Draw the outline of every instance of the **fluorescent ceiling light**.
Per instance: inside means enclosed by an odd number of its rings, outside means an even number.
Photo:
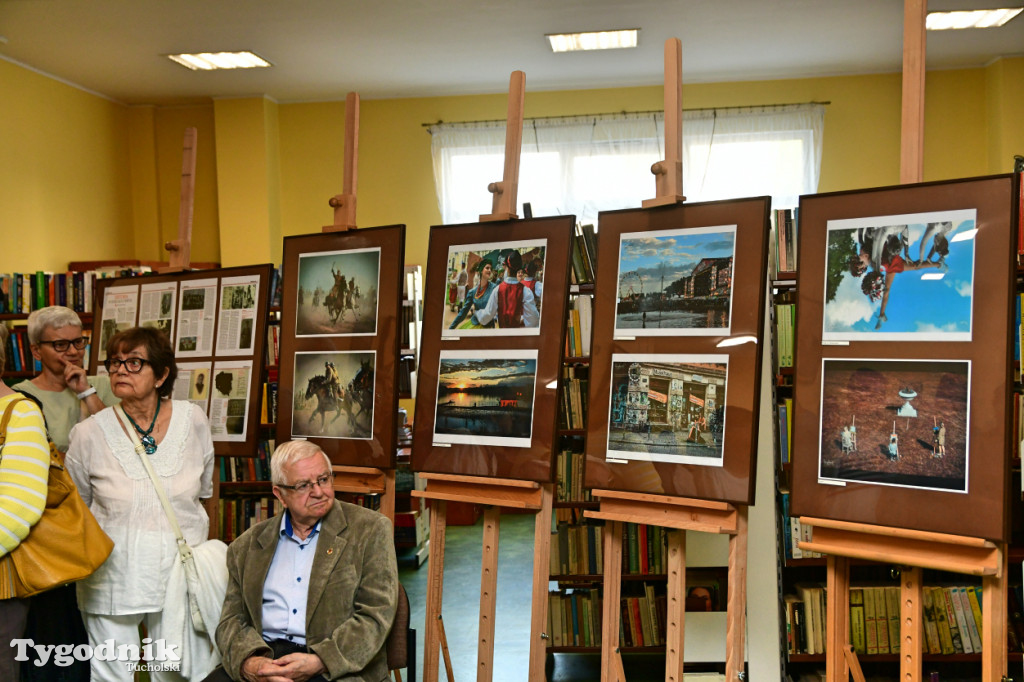
[[[965,11],[931,12],[927,13],[926,26],[927,30],[941,30],[997,27],[1003,25],[1021,13],[1024,8],[1016,7],[998,9]]]
[[[546,34],[553,52],[560,52],[625,48],[633,48],[637,46],[638,29],[624,29],[618,30],[564,34]]]
[[[190,54],[175,54],[167,55],[169,59],[192,70],[205,70],[251,68],[264,68],[272,66],[269,62],[249,51],[237,52],[200,53]]]

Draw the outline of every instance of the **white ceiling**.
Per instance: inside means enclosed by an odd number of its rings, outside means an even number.
[[[351,90],[365,99],[507,92],[509,74],[515,69],[525,71],[527,91],[575,89],[661,84],[664,40],[678,36],[683,46],[684,83],[754,80],[901,71],[903,1],[897,0],[434,0],[0,0],[0,56],[124,103],[141,104],[191,103],[214,97],[267,95],[281,102],[342,99]],[[1024,14],[1000,29],[928,33],[927,68],[979,67],[1000,56],[1024,56]],[[639,27],[639,48],[595,53],[552,54],[545,33]],[[192,72],[162,57],[169,52],[253,50],[274,64],[273,68],[226,72]],[[932,0],[928,9],[957,9],[1019,5],[1019,0]]]

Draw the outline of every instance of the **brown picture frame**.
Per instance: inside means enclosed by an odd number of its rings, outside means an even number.
[[[1011,174],[806,196],[801,197],[798,275],[791,498],[791,514],[1005,541],[1009,536],[1010,433],[1013,342],[1011,338],[1016,265],[1016,188]],[[972,341],[917,338],[913,342],[863,339],[822,343],[826,290],[826,247],[830,222],[877,216],[938,215],[967,209],[976,211],[972,271],[974,299],[970,330]],[[966,443],[965,452],[956,454],[965,458],[966,490],[946,491],[923,485],[894,485],[872,481],[836,480],[818,475],[828,438],[822,435],[824,402],[849,387],[826,388],[824,365],[856,370],[859,362],[866,367],[856,378],[858,385],[871,386],[870,375],[884,379],[886,362],[898,369],[913,368],[914,361],[927,368],[959,363],[967,367],[967,380],[956,379],[956,406],[962,405],[965,382],[968,406],[949,410],[956,420],[968,422],[952,442]],[[871,415],[883,408],[896,422],[907,421],[900,457],[885,465],[893,468],[925,467],[932,456],[930,411],[941,417],[947,397],[930,385],[926,375],[920,382],[895,392],[888,386],[884,405],[861,407]],[[858,452],[873,453],[879,436],[857,428]],[[908,396],[927,423],[923,426],[910,416],[898,417]]]
[[[417,379],[416,408],[413,430],[412,466],[415,471],[545,482],[552,482],[554,474],[555,437],[558,407],[557,390],[565,339],[571,248],[575,219],[572,215],[532,219],[431,227],[424,304],[424,319]],[[539,333],[527,335],[500,335],[446,336],[442,328],[447,300],[449,251],[462,246],[533,243],[544,241],[543,295],[539,315]],[[458,439],[464,442],[435,442],[441,356],[458,359],[463,354],[467,357],[488,356],[494,358],[533,356],[533,396],[529,436],[514,446]]]
[[[585,487],[718,501],[747,505],[754,504],[755,476],[754,460],[757,446],[770,217],[770,197],[760,197],[735,200],[677,205],[650,209],[633,209],[600,213],[598,235],[601,260],[596,276],[585,472]],[[727,334],[688,334],[628,337],[624,328],[615,336],[618,302],[620,250],[624,234],[697,231],[712,227],[734,227],[730,317]],[[659,461],[609,456],[609,430],[613,423],[612,405],[613,361],[617,356],[681,358],[717,358],[714,363],[728,365],[723,384],[724,407],[719,418],[725,420],[721,434],[704,434],[704,442],[720,447],[715,466],[678,461]]]
[[[175,292],[170,338],[179,367],[184,363],[206,364],[213,370],[219,361],[231,364],[248,363],[249,368],[247,399],[245,411],[243,438],[236,440],[214,440],[214,452],[219,456],[255,457],[259,438],[262,390],[266,378],[264,372],[269,300],[273,292],[268,291],[273,265],[248,266],[97,280],[94,294],[93,339],[93,351],[90,355],[89,374],[96,375],[105,351],[99,347],[104,338],[104,304],[106,292],[113,287],[135,292],[136,301],[133,322],[120,324],[128,327],[138,325],[143,310],[138,301],[144,289],[166,284]],[[217,294],[213,323],[209,330],[211,345],[209,352],[193,352],[185,359],[178,354],[180,298],[183,286],[199,281],[212,282]],[[255,316],[245,323],[250,326],[246,331],[251,340],[251,347],[238,350],[230,355],[218,354],[217,349],[221,333],[222,311],[222,284],[235,278],[258,282],[258,290],[254,296]],[[209,398],[213,388],[207,386],[206,412],[209,417],[214,400]]]
[[[285,237],[283,253],[281,344],[279,366],[279,392],[276,436],[278,444],[297,438],[304,438],[319,445],[334,464],[389,469],[396,467],[399,349],[404,263],[405,225],[388,226]],[[344,267],[333,258],[344,260],[345,253],[377,252],[377,283],[362,282],[362,293],[367,294],[376,287],[376,318],[372,333],[349,334],[342,332],[297,335],[299,282],[302,260],[329,254],[330,268],[323,277],[325,294],[334,290],[330,269]],[[306,411],[305,395],[310,391],[306,377],[312,370],[305,365],[312,359],[322,366],[325,359],[338,360],[339,383],[344,401],[332,399],[335,409],[319,414],[326,435],[317,435],[314,419],[302,426],[295,417],[296,391],[301,392],[302,411]],[[367,386],[360,386],[361,371],[341,362],[350,359],[357,365],[364,360],[373,359],[372,400]],[[314,391],[309,400],[309,411],[316,410],[319,400]],[[342,310],[340,320],[348,313]]]

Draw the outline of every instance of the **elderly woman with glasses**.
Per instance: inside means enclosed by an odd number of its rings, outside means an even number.
[[[32,395],[42,404],[50,437],[62,452],[67,452],[70,429],[84,419],[117,402],[106,377],[88,377],[82,365],[88,340],[83,334],[83,325],[77,313],[63,306],[50,306],[32,312],[28,319],[28,336],[33,357],[41,364],[40,374],[12,387],[16,390]]]
[[[186,542],[194,548],[208,538],[210,520],[201,500],[212,496],[214,451],[210,425],[203,411],[189,402],[169,399],[177,373],[173,351],[166,336],[153,328],[133,328],[115,334],[108,342],[106,364],[113,392],[119,398],[127,420],[122,421],[113,408],[107,408],[72,429],[66,465],[82,496],[103,529],[116,543],[109,560],[91,577],[78,583],[78,601],[93,648],[112,638],[117,644],[139,644],[139,623],[145,623],[148,636],[155,642],[162,639],[167,646],[182,646],[182,632],[171,625],[187,605],[173,600],[180,592],[171,584],[172,569],[178,560],[176,537],[130,434],[136,434],[168,497]],[[123,661],[103,661],[96,657],[91,660],[92,681],[132,680],[132,673]],[[153,680],[181,678],[168,673],[152,672]],[[193,661],[181,660],[181,670],[194,670]],[[204,676],[216,663],[214,659],[196,678]]]

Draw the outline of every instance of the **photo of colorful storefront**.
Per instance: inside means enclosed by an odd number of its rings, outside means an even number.
[[[694,356],[645,356],[613,356],[611,410],[608,449],[620,454],[641,452],[661,456],[652,459],[666,460],[681,457],[696,457],[704,463],[721,458],[724,427],[723,415],[727,367],[726,362],[681,362],[677,360]]]

